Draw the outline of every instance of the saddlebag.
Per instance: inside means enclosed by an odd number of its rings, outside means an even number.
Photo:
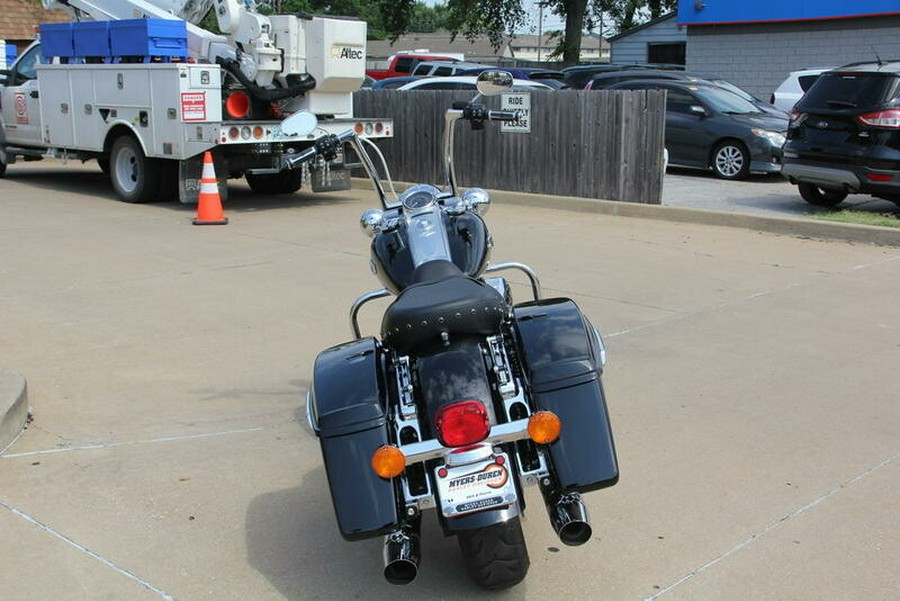
[[[551,411],[560,418],[562,426],[559,439],[549,445],[552,467],[562,489],[568,491],[586,492],[614,485],[618,479],[617,459],[600,375],[602,371],[599,342],[590,323],[572,300],[560,298],[519,304],[513,309],[518,348],[526,381],[538,409]]]
[[[330,348],[320,353],[316,360],[309,404],[310,421],[319,437],[333,504],[340,532],[348,540],[362,539],[392,532],[398,528],[397,499],[393,483],[378,476],[371,467],[371,455],[381,446],[389,443],[385,408],[387,404],[383,354],[372,337]]]

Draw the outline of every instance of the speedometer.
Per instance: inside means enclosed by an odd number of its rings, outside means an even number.
[[[430,207],[435,204],[437,197],[440,192],[437,188],[427,185],[419,185],[411,188],[403,193],[400,199],[404,208],[411,211],[420,210]]]

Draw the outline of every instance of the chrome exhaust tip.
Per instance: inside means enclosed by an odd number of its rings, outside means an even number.
[[[420,554],[420,540],[418,531],[402,529],[385,537],[383,554],[384,558],[384,577],[390,584],[403,585],[411,583],[417,576]]]
[[[554,502],[547,502],[547,509],[550,516],[551,523],[562,543],[569,546],[578,546],[587,542],[592,537],[592,529],[587,509],[579,493],[570,493],[559,496]]]

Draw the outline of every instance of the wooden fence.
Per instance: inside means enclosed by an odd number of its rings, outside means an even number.
[[[500,123],[490,121],[482,131],[472,131],[467,123],[457,123],[455,163],[458,182],[460,186],[659,204],[662,190],[665,96],[662,91],[555,91],[535,90],[530,93],[531,133],[500,133]],[[445,181],[441,149],[444,110],[455,101],[471,100],[473,93],[457,91],[430,91],[362,90],[354,94],[354,114],[359,117],[393,118],[394,138],[378,142],[396,181],[441,184]],[[483,99],[488,108],[500,108],[500,96]]]

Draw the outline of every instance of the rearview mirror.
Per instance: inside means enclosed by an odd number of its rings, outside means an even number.
[[[316,129],[318,125],[317,119],[314,114],[305,111],[301,111],[291,115],[282,121],[281,126],[282,133],[288,136],[307,136],[313,133]]]
[[[485,96],[489,96],[496,95],[509,90],[513,84],[513,77],[509,72],[498,70],[487,70],[479,74],[476,84],[479,93]]]

